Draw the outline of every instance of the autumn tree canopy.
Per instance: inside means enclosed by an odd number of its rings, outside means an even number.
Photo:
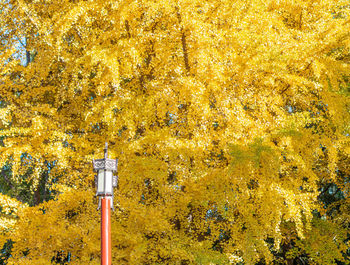
[[[258,264],[348,264],[349,214],[349,69],[349,14],[350,8],[348,0],[158,0],[83,1],[79,0],[5,0],[1,2],[0,135],[0,161],[2,172],[0,203],[1,207],[1,228],[0,245],[4,246],[2,259],[10,264],[99,264],[99,215],[93,182],[92,158],[103,158],[104,141],[109,142],[110,156],[119,158],[119,183],[114,197],[116,206],[112,224],[112,252],[114,264]]]

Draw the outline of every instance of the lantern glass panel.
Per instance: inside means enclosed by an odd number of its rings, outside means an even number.
[[[105,183],[104,178],[105,180],[105,170],[98,170],[98,174],[97,189],[97,194],[101,194],[104,193],[104,189]]]
[[[113,172],[108,170],[106,170],[105,173],[105,194],[109,194],[112,195],[113,193]]]

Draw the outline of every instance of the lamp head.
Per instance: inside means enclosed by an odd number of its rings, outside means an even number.
[[[117,184],[117,176],[113,176],[113,173],[117,172],[117,169],[118,159],[109,159],[108,156],[108,145],[106,141],[104,152],[104,157],[103,159],[99,159],[93,160],[93,167],[95,172],[96,170],[97,174],[97,175],[95,179],[95,182],[97,190],[96,195],[99,196],[113,196],[113,189]]]

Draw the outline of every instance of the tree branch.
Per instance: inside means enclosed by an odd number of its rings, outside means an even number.
[[[190,73],[190,68],[188,56],[188,50],[187,46],[186,35],[183,27],[182,25],[180,30],[181,32],[181,37],[182,47],[184,58],[184,62],[187,73]],[[181,15],[178,7],[176,7],[177,16],[179,23],[180,25],[181,23]]]

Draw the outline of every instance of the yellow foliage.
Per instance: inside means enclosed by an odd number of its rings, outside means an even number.
[[[25,174],[33,195],[38,190],[44,174],[49,174],[46,185],[55,198],[30,207],[1,194],[0,201],[3,213],[16,215],[16,221],[3,220],[0,227],[8,229],[0,244],[7,238],[15,241],[8,264],[45,264],[69,257],[72,264],[99,264],[99,220],[92,188],[93,176],[91,159],[103,157],[103,142],[109,141],[111,157],[119,159],[119,186],[114,198],[116,206],[112,221],[113,264],[234,264],[243,260],[248,265],[263,260],[271,264],[274,258],[272,250],[279,251],[290,236],[282,227],[290,222],[295,238],[303,239],[308,249],[318,249],[317,239],[310,238],[320,226],[312,223],[312,211],[318,208],[319,183],[337,182],[337,172],[349,155],[349,143],[346,131],[349,118],[346,76],[349,72],[349,6],[342,0],[305,1],[269,0],[234,0],[122,1],[10,0],[0,15],[1,42],[0,59],[2,63],[0,87],[1,101],[6,102],[0,109],[0,134],[4,139],[0,149],[0,164],[12,163],[12,178],[20,184]],[[44,172],[45,162],[51,162],[51,168]],[[24,162],[23,154],[30,154],[31,158]],[[24,47],[18,42],[26,39]]]

